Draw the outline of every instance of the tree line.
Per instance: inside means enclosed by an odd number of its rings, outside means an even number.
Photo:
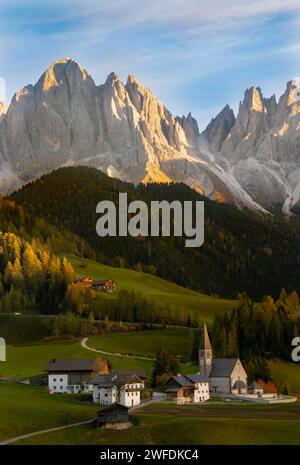
[[[300,309],[299,298],[296,292],[287,293],[283,288],[277,300],[270,296],[265,296],[260,304],[254,303],[246,294],[239,294],[240,303],[238,307],[230,312],[226,312],[222,315],[216,315],[212,329],[213,337],[213,349],[216,357],[235,357],[239,356],[244,363],[250,379],[263,379],[268,380],[270,376],[267,360],[276,357],[291,361],[292,339],[300,334]]]

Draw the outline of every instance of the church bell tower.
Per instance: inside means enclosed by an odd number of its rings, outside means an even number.
[[[199,357],[200,373],[205,376],[209,377],[212,369],[212,349],[207,329],[206,325],[204,325],[202,337],[200,342],[199,353]]]

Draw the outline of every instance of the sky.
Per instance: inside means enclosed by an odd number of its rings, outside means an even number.
[[[288,81],[300,75],[300,0],[70,0],[0,0],[0,76],[5,79],[7,100],[25,85],[35,82],[54,60],[66,57],[73,58],[91,74],[97,84],[103,83],[110,72],[115,71],[125,81],[128,74],[133,74],[156,94],[174,115],[181,115],[190,112],[197,118],[200,128],[204,128],[208,123],[227,103],[236,110],[246,88],[259,85],[266,97],[274,93],[279,97],[284,91]]]

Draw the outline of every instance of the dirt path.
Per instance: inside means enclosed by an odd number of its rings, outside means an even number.
[[[83,338],[81,342],[81,345],[83,348],[93,352],[101,353],[102,354],[114,356],[122,358],[127,358],[141,360],[152,361],[156,360],[154,358],[146,357],[147,356],[132,355],[119,353],[113,352],[109,352],[94,348],[89,347],[87,344],[88,338]]]
[[[0,445],[6,445],[25,439],[35,436],[47,433],[55,432],[57,431],[66,429],[87,424],[88,424],[95,420],[93,418],[92,420],[88,420],[81,422],[76,423],[58,427],[50,428],[51,429],[42,430],[34,432],[8,439],[9,440],[0,441]]]

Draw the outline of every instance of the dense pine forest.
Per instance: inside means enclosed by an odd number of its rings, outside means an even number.
[[[70,167],[57,170],[24,187],[9,197],[25,208],[34,217],[40,217],[59,228],[67,229],[86,241],[94,251],[98,260],[110,264],[149,272],[187,287],[209,294],[214,294],[227,297],[235,297],[238,292],[245,292],[254,299],[259,299],[268,294],[277,296],[283,286],[289,292],[295,290],[300,292],[300,220],[296,217],[289,218],[267,215],[262,215],[246,210],[242,211],[233,206],[218,203],[205,199],[205,242],[201,248],[184,248],[184,239],[178,237],[148,238],[139,237],[135,238],[99,238],[96,233],[96,204],[102,200],[113,200],[117,205],[119,192],[128,192],[128,202],[138,199],[145,200],[148,204],[153,200],[204,200],[199,193],[182,184],[155,184],[134,186],[108,177],[96,169],[84,167]]]

